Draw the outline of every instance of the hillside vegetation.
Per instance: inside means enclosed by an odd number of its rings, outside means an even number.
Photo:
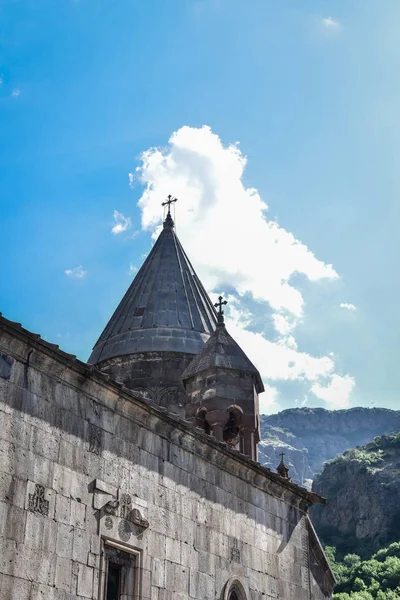
[[[338,583],[335,589],[334,600],[400,600],[400,542],[394,542],[386,548],[380,550],[367,560],[363,560],[356,554],[347,554],[341,562],[336,561],[335,548],[327,546],[326,551],[330,563],[333,568]]]

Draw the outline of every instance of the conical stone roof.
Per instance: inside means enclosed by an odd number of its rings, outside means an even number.
[[[172,218],[168,212],[163,229],[147,258],[94,347],[88,363],[97,364],[114,357],[138,353],[157,351],[168,351],[195,355],[200,351],[215,329],[217,321],[216,311],[208,295],[196,274],[176,235]]]
[[[260,393],[264,391],[264,387],[259,372],[237,343],[227,331],[223,322],[219,322],[215,331],[202,349],[186,368],[182,376],[183,381],[210,368],[217,367],[226,369],[230,369],[252,374],[255,378],[257,386],[257,392]]]

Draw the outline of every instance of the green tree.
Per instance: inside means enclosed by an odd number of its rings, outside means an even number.
[[[366,591],[361,591],[359,592],[355,592],[350,595],[351,600],[374,600],[373,596],[368,592]]]
[[[357,592],[364,591],[367,589],[367,585],[365,583],[361,578],[357,577],[356,577],[353,584],[353,590]]]
[[[354,568],[355,567],[361,563],[361,559],[359,555],[355,554],[348,554],[344,557],[343,562],[346,566],[350,568]]]
[[[400,542],[393,542],[386,548],[381,549],[375,553],[373,557],[371,558],[377,558],[375,559],[383,561],[389,556],[394,556],[400,558]]]
[[[393,590],[386,590],[385,592],[381,590],[379,590],[376,596],[376,600],[400,600],[400,594]]]

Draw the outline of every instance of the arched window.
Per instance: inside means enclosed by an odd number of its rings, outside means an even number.
[[[226,584],[222,596],[222,600],[247,600],[247,595],[245,591],[244,586],[238,578],[231,578]]]

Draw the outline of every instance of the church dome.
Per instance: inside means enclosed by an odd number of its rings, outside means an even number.
[[[149,352],[171,352],[195,355],[200,351],[215,329],[217,321],[216,311],[208,295],[195,272],[175,232],[173,220],[169,211],[162,231],[147,258],[95,345],[88,362],[92,364],[98,364],[116,357]]]

